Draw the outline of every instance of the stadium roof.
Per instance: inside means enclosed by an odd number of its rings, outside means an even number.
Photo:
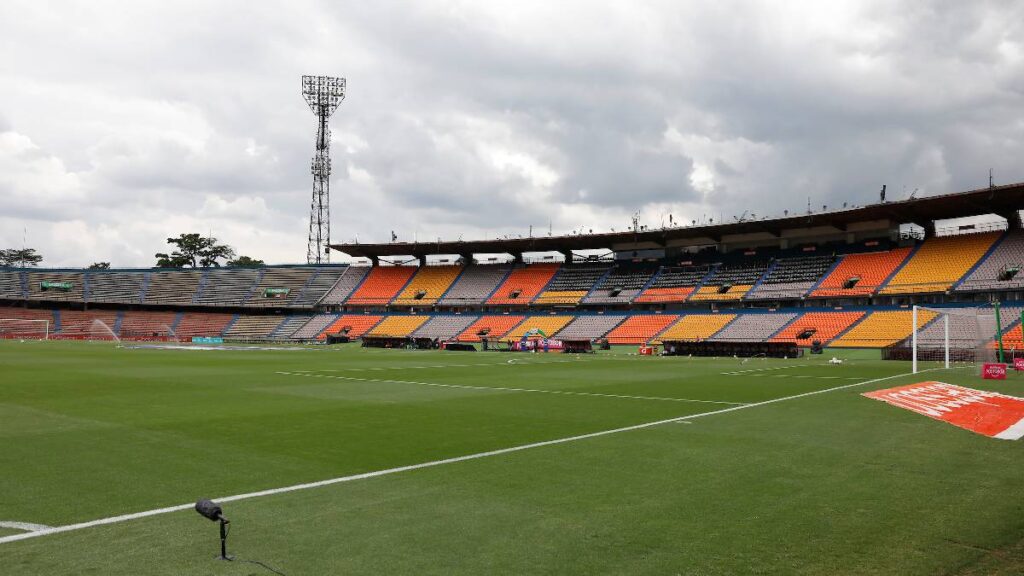
[[[927,227],[934,221],[986,214],[997,214],[1010,219],[1017,210],[1024,208],[1024,182],[1002,186],[816,213],[795,215],[779,218],[741,221],[728,223],[593,234],[481,240],[477,241],[403,242],[364,244],[333,244],[330,248],[354,257],[374,258],[397,256],[423,257],[440,254],[521,254],[525,252],[562,252],[604,249],[620,246],[661,246],[706,243],[708,239],[717,242],[726,236],[765,233],[780,237],[787,230],[829,227],[844,231],[859,223],[886,221],[894,223],[913,223]]]

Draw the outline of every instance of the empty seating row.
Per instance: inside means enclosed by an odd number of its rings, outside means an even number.
[[[1015,289],[1024,288],[1024,274],[1019,273],[1024,269],[1024,231],[1016,230],[1004,237],[990,254],[956,287],[956,291],[981,291]]]
[[[750,342],[764,342],[793,320],[798,315],[794,313],[780,313],[764,314],[751,313],[738,315],[735,320],[731,322],[709,339],[715,341]]]
[[[557,333],[556,338],[563,340],[591,340],[603,337],[625,320],[626,315],[584,315],[575,318]]]
[[[744,262],[733,264],[724,264],[715,269],[696,292],[690,296],[690,300],[696,301],[725,300],[737,300],[743,297],[765,272],[768,266],[767,262]]]
[[[640,344],[648,342],[680,317],[676,314],[638,314],[629,317],[608,333],[606,337],[611,344]]]
[[[802,346],[810,346],[813,342],[817,341],[824,345],[828,343],[863,317],[864,312],[810,312],[802,315],[783,328],[770,338],[770,342],[794,342]]]
[[[913,330],[912,311],[904,310],[897,311],[876,311],[869,314],[845,333],[833,341],[832,345],[839,347],[872,348],[880,348],[891,345],[902,340],[910,335]],[[926,310],[919,310],[917,326],[922,327],[935,318],[936,313]]]
[[[436,303],[446,292],[462,271],[462,266],[421,266],[411,280],[394,300],[392,304],[401,305],[427,305]]]
[[[559,268],[559,264],[536,264],[514,268],[488,300],[487,304],[528,304],[538,295],[551,280]]]
[[[387,305],[399,293],[417,271],[417,267],[409,266],[377,266],[371,268],[367,276],[357,288],[352,293],[346,303],[353,305]]]
[[[348,267],[336,266],[329,267],[320,267],[316,269],[313,277],[309,280],[300,293],[290,304],[295,307],[311,307],[319,303],[334,286],[345,273]]]
[[[523,322],[525,316],[517,315],[490,315],[488,316],[483,316],[475,321],[457,336],[457,340],[464,342],[479,342],[482,336],[491,339],[499,339],[503,337],[516,326]]]
[[[431,318],[412,333],[412,336],[418,338],[427,338],[443,340],[448,340],[454,338],[463,332],[478,319],[478,316],[472,315],[439,315]]]
[[[258,307],[272,307],[293,306],[317,270],[313,268],[299,267],[295,268],[265,268],[247,302],[249,306]]]
[[[597,286],[585,300],[586,303],[604,304],[627,303],[631,302],[651,280],[656,271],[649,268],[639,267],[619,266],[612,270]]]
[[[506,265],[475,265],[467,267],[440,301],[440,304],[450,306],[460,306],[476,304],[480,304],[486,301],[511,271],[511,267]]]
[[[720,331],[735,318],[736,314],[689,314],[682,316],[679,320],[657,336],[656,341],[682,340],[693,341],[700,341],[707,340]]]
[[[373,327],[367,335],[372,336],[403,337],[407,337],[418,328],[431,318],[429,316],[386,316],[380,323]]]
[[[335,320],[316,337],[321,340],[331,336],[340,335],[352,338],[356,338],[360,337],[371,329],[384,318],[380,315],[362,315],[355,314],[351,315],[343,315]]]
[[[747,295],[747,299],[766,299],[799,298],[805,295],[833,265],[834,260],[833,256],[814,256],[797,258],[783,258],[775,261],[773,265],[765,275],[760,284]]]
[[[871,295],[880,288],[888,277],[903,263],[911,252],[912,248],[897,248],[889,251],[853,254],[845,255],[828,276],[822,280],[810,296],[819,297],[850,297]]]
[[[944,292],[967,273],[985,254],[995,241],[999,239],[1001,233],[995,232],[931,238],[925,241],[881,291],[882,294],[895,294],[929,292]]]
[[[712,270],[708,267],[684,267],[682,268],[665,268],[661,270],[651,283],[649,287],[634,300],[643,303],[674,302],[685,301],[695,289]]]
[[[597,282],[609,272],[610,266],[567,265],[561,267],[559,271],[535,301],[539,304],[575,304],[581,301],[594,287]]]
[[[330,305],[339,305],[346,301],[355,290],[365,279],[371,270],[371,267],[348,267],[334,285],[323,297],[320,301],[321,304]]]

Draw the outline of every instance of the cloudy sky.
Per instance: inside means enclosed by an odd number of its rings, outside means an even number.
[[[82,266],[101,259],[117,266],[151,266],[166,237],[192,231],[210,233],[244,253],[277,264],[305,261],[315,121],[298,91],[302,74],[340,75],[348,79],[348,96],[333,118],[332,240],[386,241],[394,229],[402,240],[526,234],[528,230],[623,229],[637,210],[650,226],[673,214],[677,221],[796,210],[872,202],[884,182],[894,198],[984,187],[991,167],[999,184],[1024,180],[1024,2],[840,2],[635,2],[549,1],[323,2],[74,2],[6,0],[0,4],[0,247],[19,247],[24,233],[51,266]]]

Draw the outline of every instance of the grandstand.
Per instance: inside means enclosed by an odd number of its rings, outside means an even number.
[[[473,265],[466,268],[453,284],[446,294],[440,299],[439,303],[446,306],[464,306],[484,303],[505,279],[511,271],[511,267],[504,265]]]
[[[443,296],[463,270],[461,266],[422,266],[417,272],[394,301],[394,305],[423,305],[434,304]]]
[[[652,340],[668,326],[678,320],[679,316],[671,314],[638,314],[629,317],[606,335],[610,344],[643,344]]]
[[[707,340],[720,331],[737,316],[733,314],[690,314],[683,316],[674,324],[659,334],[655,340],[660,341],[678,340],[695,341]]]
[[[375,265],[274,266],[239,268],[123,270],[0,268],[0,303],[12,320],[25,313],[52,319],[54,338],[86,338],[101,326],[114,335],[131,339],[218,336],[228,339],[318,341],[343,333],[354,339],[366,334],[479,341],[481,331],[489,338],[514,339],[535,327],[552,336],[574,339],[608,338],[614,344],[636,344],[668,338],[722,342],[794,342],[805,347],[815,341],[838,347],[885,347],[909,335],[908,304],[917,302],[940,308],[1001,299],[1011,311],[1024,296],[1024,233],[1010,211],[1024,199],[1024,184],[978,191],[771,220],[598,235],[451,243],[342,245],[334,249],[374,260],[419,261],[419,266]],[[934,222],[966,215],[963,208],[974,204],[1010,217],[1002,228],[965,226],[936,229]],[[929,225],[923,239],[900,232],[909,214]],[[614,263],[586,260],[573,251],[604,248],[614,254]],[[563,252],[564,264],[547,256],[532,264],[522,256],[526,250]],[[477,254],[510,254],[516,263],[479,264]],[[449,265],[449,257],[427,264],[426,256],[446,254],[470,265]],[[416,307],[415,316],[386,312],[391,307]],[[1003,323],[1012,338],[1020,329]]]
[[[504,281],[487,301],[488,304],[528,304],[545,288],[560,268],[558,264],[534,264],[513,269]]]
[[[470,325],[455,338],[462,342],[479,342],[482,336],[491,339],[501,339],[516,326],[520,324],[526,317],[518,315],[504,315],[496,316],[490,315],[479,318]]]
[[[406,285],[417,271],[418,267],[408,266],[379,266],[371,268],[367,276],[348,298],[346,303],[352,305],[386,305],[391,302]]]
[[[793,342],[805,347],[817,341],[823,344],[827,344],[850,327],[864,316],[864,312],[840,312],[809,312],[801,315],[780,330],[768,340],[772,342]]]
[[[895,311],[878,311],[872,312],[846,332],[832,342],[832,346],[852,348],[880,348],[888,346],[900,341],[909,336],[913,330],[912,312],[908,310],[899,310]],[[918,314],[917,328],[923,327],[936,317],[936,313],[926,310],[921,310]]]
[[[999,238],[1001,233],[984,233],[937,237],[926,240],[904,265],[881,290],[881,294],[895,294],[941,292],[946,291],[976,265]]]
[[[823,279],[816,289],[812,291],[811,296],[818,297],[846,297],[867,296],[876,292],[885,282],[903,263],[912,252],[911,248],[905,247],[886,251],[846,255],[828,276]]]

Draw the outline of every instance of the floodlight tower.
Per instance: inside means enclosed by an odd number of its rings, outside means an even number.
[[[330,134],[328,120],[345,97],[346,80],[342,78],[323,76],[302,76],[302,93],[311,110],[318,116],[318,123],[315,153],[310,164],[313,177],[313,186],[308,239],[307,260],[309,264],[329,263],[330,221],[329,198],[329,185],[331,170],[330,149]]]

